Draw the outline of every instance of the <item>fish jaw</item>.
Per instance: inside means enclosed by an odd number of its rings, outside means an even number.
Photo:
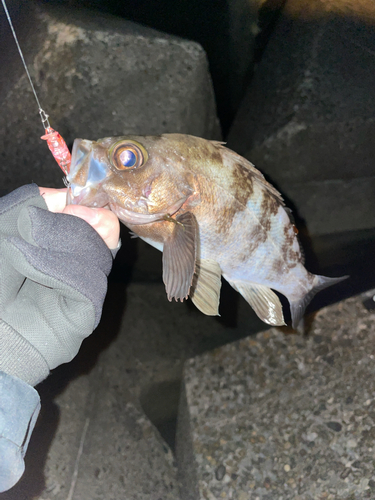
[[[102,207],[108,204],[109,200],[108,195],[101,188],[102,184],[111,174],[111,170],[103,148],[98,149],[94,147],[94,142],[82,139],[76,139],[73,144],[71,168],[67,178],[68,185],[67,200],[67,204],[80,204],[91,207]]]
[[[140,225],[147,224],[155,222],[162,221],[165,217],[174,215],[181,207],[186,201],[189,197],[183,197],[176,202],[170,205],[167,210],[161,212],[153,213],[145,213],[135,212],[131,210],[120,207],[112,203],[109,203],[110,208],[125,225]]]

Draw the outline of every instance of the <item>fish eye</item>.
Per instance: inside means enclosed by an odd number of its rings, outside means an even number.
[[[134,141],[122,141],[115,144],[111,147],[109,152],[112,165],[118,170],[128,170],[136,168],[143,165],[147,159],[147,154],[143,147]]]

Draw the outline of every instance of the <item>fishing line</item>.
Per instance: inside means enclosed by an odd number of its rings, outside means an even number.
[[[1,0],[13,36],[20,56],[25,70],[31,86],[34,95],[39,109],[39,112],[44,129],[51,127],[48,120],[48,116],[41,107],[38,97],[31,78],[27,65],[24,58],[23,53],[19,44],[17,36],[15,32],[11,18],[5,2],[5,0]]]
[[[6,5],[5,0],[1,0],[9,25],[13,36],[26,73],[39,109],[39,112],[42,123],[46,133],[41,138],[46,141],[49,148],[55,159],[66,176],[69,173],[71,158],[70,152],[64,140],[58,132],[51,128],[49,121],[49,117],[41,107],[39,100],[30,75],[29,71],[16,35],[10,15]]]

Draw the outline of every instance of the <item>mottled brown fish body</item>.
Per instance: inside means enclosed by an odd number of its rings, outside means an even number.
[[[316,291],[339,280],[312,275],[304,268],[300,249],[295,231],[280,195],[250,162],[216,142],[179,134],[157,136],[108,138],[95,142],[77,140],[73,154],[71,173],[68,180],[71,184],[69,192],[71,202],[95,205],[99,199],[101,205],[107,204],[132,231],[163,252],[163,278],[166,284],[168,297],[183,298],[189,294],[197,307],[207,314],[217,314],[221,274],[248,301],[261,319],[271,324],[284,324],[281,306],[278,298],[271,289],[277,290],[288,298],[291,305],[294,325],[298,323],[305,307]]]
[[[195,215],[199,226],[200,255],[202,259],[214,259],[219,263],[223,275],[230,280],[244,278],[250,281],[256,279],[286,295],[298,296],[310,288],[313,277],[306,271],[301,262],[301,253],[296,235],[279,194],[248,161],[225,148],[221,144],[187,136],[182,144],[179,135],[168,136],[168,146],[162,155],[158,149],[155,158],[165,166],[174,165],[172,176],[178,186],[181,182],[188,183],[194,192],[181,207],[180,212],[189,211]],[[142,237],[162,244],[172,228],[163,222],[130,228]],[[168,188],[161,187],[160,191],[164,193],[168,192]],[[298,271],[302,276],[295,276]],[[301,280],[310,282],[305,284]]]

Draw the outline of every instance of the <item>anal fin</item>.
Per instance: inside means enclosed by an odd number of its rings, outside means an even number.
[[[204,314],[212,316],[219,315],[218,309],[220,300],[221,280],[221,269],[219,265],[215,260],[209,259],[203,259],[196,262],[196,269],[190,294],[190,297],[195,306]]]
[[[252,283],[237,281],[230,281],[228,280],[231,286],[241,294],[254,310],[258,317],[267,324],[274,326],[281,326],[285,325],[281,303],[278,297],[270,288],[263,285]]]
[[[194,215],[190,212],[185,212],[174,219],[170,218],[168,224],[173,222],[174,226],[171,235],[164,243],[163,250],[163,281],[165,285],[168,299],[170,301],[174,298],[177,302],[178,298],[182,301],[188,297],[195,270],[195,266],[197,249],[197,223]]]

